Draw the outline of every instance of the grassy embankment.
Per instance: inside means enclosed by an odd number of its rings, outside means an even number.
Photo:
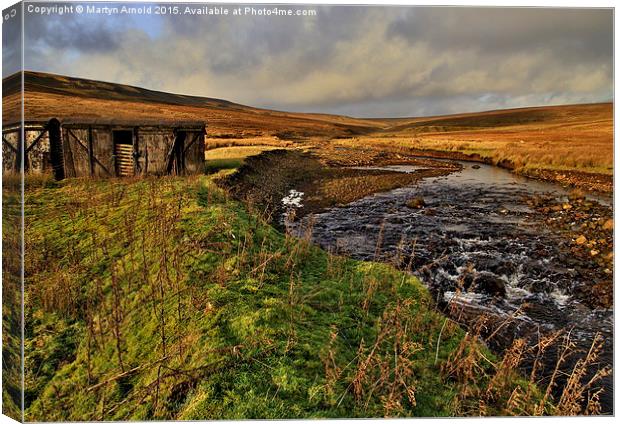
[[[498,361],[470,335],[466,337],[459,327],[435,311],[427,290],[415,279],[384,264],[359,262],[330,255],[305,241],[281,235],[251,210],[232,200],[207,177],[128,180],[44,182],[29,186],[26,201],[26,395],[26,420],[173,419],[411,416],[553,413],[533,384],[516,377],[513,361]]]
[[[206,173],[214,173],[221,170],[238,168],[244,164],[245,160],[249,157],[257,155],[264,151],[274,150],[283,147],[259,144],[253,145],[235,145],[231,140],[229,147],[218,147],[218,144],[210,145],[207,146],[208,150],[205,152],[206,166]]]
[[[22,419],[21,406],[21,300],[21,212],[20,197],[21,191],[20,178],[3,175],[2,212],[2,351],[2,413],[19,421]]]
[[[304,194],[301,207],[295,209],[296,218],[313,213],[319,213],[328,208],[347,204],[370,195],[413,184],[426,177],[446,175],[459,168],[446,164],[441,167],[430,168],[411,173],[399,172],[383,169],[359,169],[351,167],[334,166],[330,164],[343,159],[333,154],[322,156],[316,152],[305,152],[295,149],[270,151],[246,159],[244,166],[220,184],[228,187],[235,198],[254,204],[271,214],[284,212],[281,201],[293,189]],[[348,160],[354,158],[353,151],[346,155]],[[232,152],[241,147],[233,147],[225,150]]]

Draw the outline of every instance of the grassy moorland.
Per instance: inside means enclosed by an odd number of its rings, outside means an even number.
[[[480,344],[475,327],[467,333],[436,310],[428,293],[418,280],[385,264],[360,262],[330,255],[307,242],[278,233],[254,211],[231,199],[207,177],[101,181],[75,180],[58,183],[42,180],[30,182],[26,200],[26,296],[25,392],[26,420],[202,419],[263,418],[566,414],[598,412],[596,396],[588,400],[587,388],[576,381],[559,397],[552,397],[553,378],[547,389],[538,386],[535,372],[529,379],[519,377],[518,364],[528,353],[518,340],[499,360]],[[543,339],[537,349],[547,348],[555,335]]]
[[[359,262],[328,254],[310,243],[277,232],[257,208],[232,200],[228,193],[214,184],[214,176],[133,180],[30,180],[26,195],[26,289],[25,392],[26,420],[175,419],[420,416],[577,414],[599,412],[598,393],[582,381],[585,369],[597,362],[598,346],[563,379],[568,382],[558,391],[553,379],[540,382],[536,372],[539,353],[556,342],[571,350],[558,333],[547,336],[531,349],[518,340],[499,359],[484,348],[475,324],[466,332],[439,312],[420,281],[385,264]],[[296,147],[313,151],[323,164],[338,166],[397,163],[402,153],[438,152],[497,163],[527,174],[574,184],[594,177],[593,188],[611,188],[613,136],[610,104],[538,108],[430,118],[368,119],[268,111],[217,100],[175,95],[113,84],[27,72],[25,102],[28,119],[79,117],[142,119],[199,119],[209,123],[208,147],[223,148],[207,152],[213,172],[238,167],[257,152],[275,147]],[[363,175],[352,169],[331,172],[329,178],[305,169],[306,183],[320,188],[320,199],[341,198],[343,189],[376,191],[378,183],[388,187],[412,176]],[[16,350],[7,349],[9,383],[2,394],[6,404],[16,414],[20,399]],[[16,117],[19,95],[5,78],[5,123]],[[3,308],[4,328],[16,329],[16,316]],[[6,229],[15,228],[4,214],[3,240],[17,240]],[[4,211],[15,207],[14,193],[3,193]],[[518,368],[527,357],[534,369],[524,379]],[[19,303],[14,290],[5,290],[5,305]],[[2,338],[14,347],[17,336],[9,331]],[[297,161],[285,170],[300,175]],[[10,272],[16,264],[7,262],[3,268]],[[277,179],[257,182],[277,186]]]
[[[24,101],[27,120],[58,118],[140,119],[199,120],[208,124],[208,147],[258,144],[285,147],[308,145],[329,148],[340,145],[366,149],[395,150],[402,149],[429,152],[439,151],[452,157],[471,158],[501,165],[527,175],[599,191],[611,191],[613,167],[613,103],[536,107],[431,117],[384,119],[362,119],[333,115],[274,111],[241,105],[224,100],[166,93],[118,84],[26,71]],[[17,75],[3,79],[3,123],[19,120],[21,100]]]
[[[382,131],[388,139],[394,137],[401,143],[420,149],[434,149],[472,154],[491,159],[496,163],[507,161],[517,168],[544,168],[561,170],[578,169],[611,174],[613,169],[613,113],[612,104],[576,105],[517,109],[406,120],[395,120],[394,125]]]
[[[225,169],[234,169],[238,168],[244,164],[246,159],[250,157],[255,156],[263,152],[281,148],[281,147],[269,145],[236,145],[232,147],[223,147],[215,148],[213,147],[205,152],[206,166],[205,164],[207,173],[210,173]]]
[[[2,197],[2,316],[2,413],[17,420],[22,420],[21,405],[21,332],[22,325],[21,314],[21,295],[22,289],[20,276],[21,272],[21,230],[20,179],[16,177],[7,178],[3,175]]]

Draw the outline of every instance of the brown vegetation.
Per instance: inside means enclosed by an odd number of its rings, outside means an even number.
[[[321,155],[295,150],[272,150],[247,159],[245,165],[223,182],[237,198],[256,204],[272,213],[283,212],[281,200],[287,195],[292,187],[297,191],[303,193],[303,205],[296,210],[296,217],[319,212],[330,207],[347,204],[372,194],[411,184],[427,177],[445,175],[458,169],[456,165],[434,163],[432,168],[429,160],[417,160],[410,157],[410,164],[423,164],[430,167],[413,173],[405,173],[382,169],[358,169],[347,167],[331,166],[334,161],[337,165],[343,158]],[[391,163],[389,158],[383,158],[387,163]],[[355,154],[348,159],[355,161]],[[368,164],[360,161],[360,165]]]
[[[334,115],[280,112],[245,106],[222,100],[172,94],[115,84],[33,72],[25,72],[25,107],[27,120],[73,117],[109,118],[111,114],[129,119],[156,119],[203,120],[208,123],[208,143],[214,147],[243,144],[312,145],[322,148],[340,145],[388,150],[397,148],[421,151],[439,151],[499,164],[529,175],[579,186],[581,181],[595,175],[602,176],[585,188],[610,191],[613,168],[613,103],[538,107],[432,117],[387,119],[361,119]],[[3,123],[19,120],[20,111],[19,81],[15,75],[3,80]]]
[[[536,174],[538,170],[543,169],[560,173],[575,170],[608,175],[613,173],[613,109],[611,103],[599,104],[560,106],[495,111],[442,117],[413,119],[408,122],[396,121],[394,125],[369,136],[348,143],[391,147],[398,146],[419,150],[435,150],[464,155],[511,168],[527,174]]]

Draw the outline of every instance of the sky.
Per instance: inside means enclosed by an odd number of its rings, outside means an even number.
[[[333,113],[359,117],[423,116],[516,107],[609,101],[613,100],[613,14],[611,9],[504,8],[439,7],[279,6],[283,8],[316,10],[316,16],[273,16],[231,15],[234,5],[222,5],[230,11],[228,16],[185,15],[185,5],[176,4],[181,9],[178,15],[99,14],[73,13],[42,15],[26,10],[24,23],[25,69],[120,83],[176,93],[225,99],[246,105],[287,111]],[[19,51],[11,43],[11,34],[19,33],[18,19],[3,23],[3,78],[19,70]],[[126,4],[130,6],[155,7],[148,4]],[[123,2],[107,6],[121,8]]]

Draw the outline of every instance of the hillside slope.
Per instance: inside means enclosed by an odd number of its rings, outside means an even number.
[[[296,138],[312,136],[333,137],[367,133],[383,125],[381,123],[342,116],[315,114],[292,113],[253,108],[223,100],[167,93],[118,84],[29,71],[24,73],[26,120],[45,120],[53,118],[101,118],[199,120],[208,122],[210,136],[249,137],[281,135]],[[20,108],[19,73],[3,79],[3,123],[13,122],[19,119]]]
[[[228,419],[339,417],[426,416],[479,414],[480,395],[486,400],[486,413],[523,413],[506,403],[517,385],[534,397],[536,388],[505,367],[502,372],[507,384],[491,389],[493,369],[479,357],[462,359],[464,351],[495,361],[494,356],[437,311],[427,290],[418,280],[387,265],[355,261],[331,255],[305,241],[281,235],[253,212],[233,201],[207,177],[112,181],[71,180],[29,187],[26,202],[26,236],[29,241],[26,286],[25,397],[27,421],[101,420]],[[468,367],[472,360],[476,363],[474,372],[463,374],[460,367]]]
[[[280,112],[250,107],[218,99],[172,94],[124,85],[35,72],[25,72],[25,120],[46,120],[52,118],[85,118],[169,120],[197,120],[207,122],[212,148],[222,144],[217,139],[224,139],[223,144],[276,144],[300,141],[309,142],[322,148],[342,144],[355,148],[406,149],[446,152],[454,157],[480,159],[545,179],[580,185],[583,175],[565,176],[565,171],[599,175],[596,182],[584,186],[610,192],[613,169],[613,103],[535,107],[429,117],[384,119],[360,119],[336,115]],[[3,123],[16,122],[20,115],[19,74],[3,79]]]
[[[410,150],[440,152],[450,157],[463,159],[467,158],[497,164],[530,176],[608,192],[612,190],[614,134],[613,103],[600,103],[515,109],[425,118],[382,120],[385,127],[377,132],[345,144],[358,146],[362,145],[380,149],[404,148]]]

